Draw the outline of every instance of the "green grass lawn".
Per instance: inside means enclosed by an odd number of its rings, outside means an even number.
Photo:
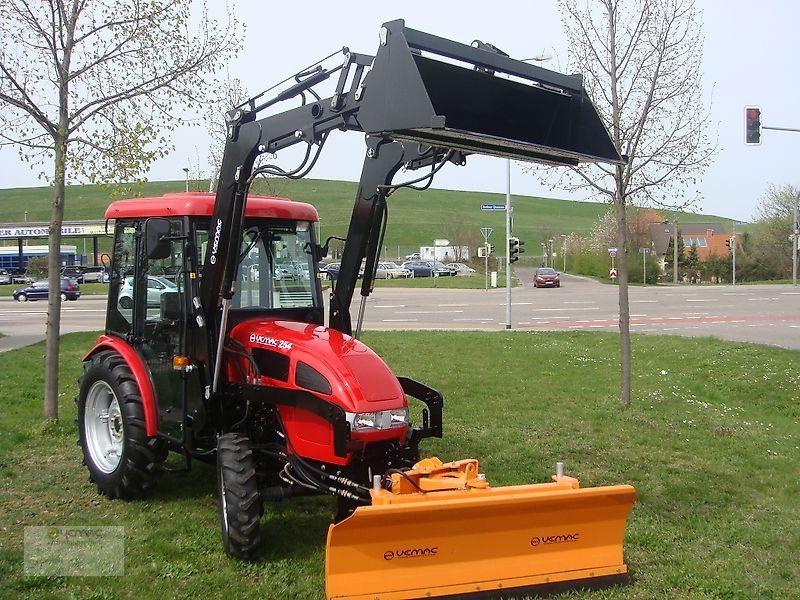
[[[441,390],[445,396],[445,439],[425,441],[422,451],[448,459],[477,457],[494,486],[548,481],[557,460],[565,461],[568,474],[578,477],[584,486],[632,483],[639,495],[627,527],[624,551],[634,579],[628,586],[570,596],[579,599],[797,599],[800,576],[800,378],[797,368],[800,352],[708,339],[634,336],[633,403],[627,410],[618,406],[618,337],[612,334],[573,332],[401,332],[366,333],[365,339],[399,374],[412,376]],[[155,493],[141,502],[108,501],[89,485],[76,440],[74,402],[82,356],[96,336],[76,333],[62,338],[59,424],[41,424],[43,343],[0,355],[0,597],[33,599],[118,599],[205,598],[316,599],[323,597],[324,542],[334,503],[326,498],[301,498],[266,507],[263,523],[265,547],[262,559],[247,565],[225,558],[221,548],[212,468],[200,464],[190,473],[165,473]],[[27,577],[23,575],[23,527],[37,525],[109,525],[125,527],[125,575],[118,578],[64,577]]]

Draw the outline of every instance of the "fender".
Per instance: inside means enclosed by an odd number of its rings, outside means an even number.
[[[146,434],[152,437],[156,436],[158,432],[157,422],[156,399],[149,371],[133,348],[122,339],[106,335],[101,335],[94,347],[82,358],[84,362],[100,350],[107,348],[119,353],[127,364],[135,378],[141,394],[145,420]]]

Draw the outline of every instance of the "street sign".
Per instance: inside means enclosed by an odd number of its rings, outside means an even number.
[[[485,241],[488,241],[488,239],[492,232],[492,228],[488,227],[484,227],[480,229]]]
[[[488,211],[506,211],[506,204],[481,204],[481,210]]]
[[[608,251],[611,258],[615,258],[617,255],[617,248],[615,247],[611,248],[608,248]]]
[[[617,277],[617,270],[616,268],[612,268],[611,270],[610,268],[609,274],[611,279],[616,279]]]

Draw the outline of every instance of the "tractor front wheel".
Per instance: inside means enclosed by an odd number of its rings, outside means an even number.
[[[217,452],[217,472],[220,522],[224,548],[228,555],[243,560],[254,560],[259,552],[261,540],[260,531],[260,520],[263,513],[262,497],[259,491],[254,459],[249,438],[239,433],[228,433],[218,437]]]
[[[77,398],[79,441],[90,476],[90,480],[96,484],[100,492],[112,499],[119,498],[130,499],[140,497],[153,487],[160,472],[159,464],[166,456],[163,440],[146,435],[143,405],[139,387],[128,365],[118,353],[110,350],[102,350],[93,355],[85,366],[85,373],[80,382],[79,394]]]

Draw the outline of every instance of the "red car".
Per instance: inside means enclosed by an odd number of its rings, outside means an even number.
[[[538,288],[541,287],[560,287],[560,283],[559,274],[552,268],[547,268],[543,267],[537,269],[534,278],[534,287]]]

